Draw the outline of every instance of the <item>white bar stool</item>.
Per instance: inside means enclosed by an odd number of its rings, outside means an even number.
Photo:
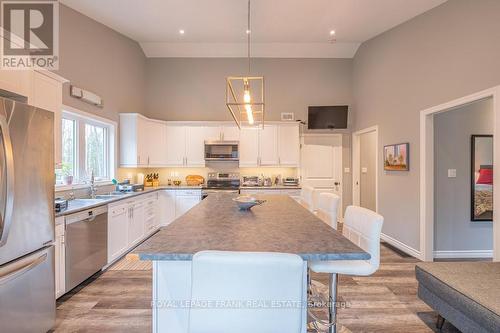
[[[326,261],[313,261],[309,263],[309,268],[313,271],[319,273],[330,273],[329,294],[329,322],[327,325],[330,333],[336,333],[336,304],[337,294],[338,274],[352,275],[357,276],[367,276],[372,274],[378,270],[380,262],[380,236],[384,218],[380,215],[370,210],[361,207],[353,206],[349,206],[346,210],[344,218],[343,231],[343,235],[371,255],[370,260],[348,260]]]
[[[340,197],[336,194],[323,192],[319,194],[318,200],[317,211],[317,216],[323,221],[337,231],[337,224],[338,206],[340,201]]]
[[[305,318],[304,303],[306,271],[304,260],[295,254],[238,252],[204,251],[195,254],[192,263],[192,279],[191,302],[202,306],[190,307],[189,316],[189,333],[296,333],[300,333],[304,326]],[[272,307],[272,304],[279,305],[286,301],[291,302],[286,305]]]
[[[300,204],[305,208],[311,211],[312,212],[314,211],[313,196],[314,188],[310,186],[306,185],[304,185],[301,190],[301,195]]]

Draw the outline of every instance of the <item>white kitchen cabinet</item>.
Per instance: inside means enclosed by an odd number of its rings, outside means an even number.
[[[149,119],[139,114],[130,113],[128,114],[120,114],[120,164],[124,167],[159,167],[167,165],[167,152],[165,147],[167,140],[167,127],[165,122]]]
[[[220,133],[219,127],[201,126],[190,126],[186,128],[187,132],[186,137],[186,153],[185,166],[192,167],[205,167],[205,161],[204,142],[218,136],[216,135]]]
[[[259,130],[256,128],[242,128],[240,132],[240,139],[239,150],[240,158],[239,165],[242,167],[255,167],[259,165]]]
[[[263,129],[259,129],[259,164],[262,166],[274,166],[279,165],[278,140],[278,125],[265,125]]]
[[[145,236],[148,236],[158,228],[159,224],[159,217],[158,196],[158,192],[156,192],[145,196],[144,202],[144,230]]]
[[[29,94],[28,103],[34,106],[50,111],[54,112],[54,160],[56,167],[60,166],[62,162],[61,122],[62,114],[62,85],[66,80],[50,72],[44,71],[27,71],[31,73],[31,93]]]
[[[279,162],[280,166],[293,167],[299,167],[300,163],[300,139],[299,126],[296,124],[280,124],[278,131],[279,135],[278,139],[279,155]]]
[[[128,237],[128,246],[130,247],[135,245],[143,239],[144,233],[144,203],[141,201],[134,201],[129,207],[129,214]]]
[[[185,166],[186,138],[186,128],[183,126],[171,125],[167,125],[167,138],[166,142],[167,160],[167,166]]]
[[[57,217],[55,223],[56,227],[55,228],[55,297],[57,298],[63,295],[65,291],[65,239],[64,241],[65,233],[65,228],[64,217]]]
[[[145,131],[146,137],[146,144],[145,151],[147,152],[148,158],[147,159],[149,167],[161,167],[166,165],[168,160],[167,151],[165,148],[165,145],[167,141],[167,126],[161,122],[148,120]]]
[[[27,70],[0,70],[0,89],[15,93],[16,94],[27,97],[30,96],[32,87],[30,85],[32,72]]]
[[[126,203],[121,203],[117,205],[110,205],[108,209],[108,263],[112,262],[118,258],[127,251],[129,245],[128,238],[128,234],[130,210],[130,204]]]
[[[222,128],[223,127],[214,125],[215,126],[208,126],[204,127],[204,133],[205,131],[204,140],[211,141],[219,141],[223,140]]]
[[[175,190],[167,190],[159,192],[160,220],[160,225],[164,226],[174,221],[176,217],[175,208],[176,205],[175,200],[176,199]]]
[[[175,206],[176,218],[180,217],[201,201],[201,190],[178,190],[176,193]]]
[[[223,125],[220,130],[221,134],[221,140],[226,141],[239,141],[240,139],[240,130],[237,126],[233,125]]]

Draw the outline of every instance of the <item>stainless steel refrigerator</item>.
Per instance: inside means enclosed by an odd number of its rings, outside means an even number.
[[[0,98],[0,331],[8,333],[37,332],[45,332],[51,329],[55,322],[54,247],[54,124],[54,113],[6,98]]]

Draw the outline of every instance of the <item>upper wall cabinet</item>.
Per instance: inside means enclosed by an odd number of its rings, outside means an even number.
[[[240,133],[240,167],[276,166],[291,167],[298,167],[300,163],[300,147],[299,128],[298,124],[281,123],[277,124],[264,125],[264,129],[248,128],[243,128]]]
[[[124,167],[159,167],[168,164],[167,153],[165,147],[167,140],[167,125],[163,122],[149,119],[139,114],[120,114],[120,165]]]
[[[229,123],[218,123],[194,122],[185,123],[179,122],[168,122],[149,119],[139,114],[120,114],[120,163],[122,167],[205,167],[204,141],[239,141],[240,157],[239,163],[241,167],[275,166],[294,167],[299,167],[299,125],[294,123],[273,123],[265,125],[265,129],[257,128],[243,128],[239,130],[237,126]]]
[[[61,130],[62,86],[67,80],[49,71],[39,70],[34,71],[30,70],[10,71],[12,70],[2,70],[0,73],[0,89],[27,97],[28,104],[54,112],[54,142],[55,146],[54,155],[56,167],[61,165],[62,161],[61,146]]]
[[[300,139],[299,126],[296,124],[280,124],[278,131],[278,140],[279,162],[280,166],[298,167],[300,163]]]

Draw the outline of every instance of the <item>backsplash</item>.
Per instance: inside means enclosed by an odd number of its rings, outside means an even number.
[[[144,175],[152,173],[159,173],[160,184],[164,185],[168,183],[168,179],[178,179],[185,183],[185,177],[189,175],[200,175],[207,179],[208,172],[239,172],[241,176],[252,175],[258,176],[262,175],[271,177],[275,175],[280,175],[283,177],[298,177],[298,168],[278,168],[274,167],[264,168],[240,168],[231,163],[223,162],[220,163],[212,162],[209,167],[201,168],[136,168],[119,168],[117,171],[117,180],[122,181],[125,179],[131,179],[132,182],[137,182],[137,173],[143,173]]]
[[[57,190],[56,188],[55,197],[60,198],[68,199],[73,196],[76,198],[86,198],[90,196],[90,186],[82,187],[78,186],[73,189]],[[111,192],[115,190],[115,185],[109,184],[107,185],[96,185],[96,194],[105,194]]]

